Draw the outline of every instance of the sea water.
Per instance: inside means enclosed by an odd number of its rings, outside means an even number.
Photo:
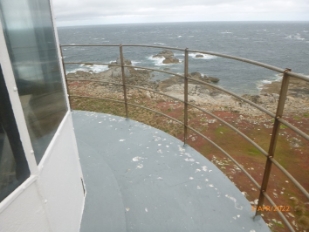
[[[188,48],[194,50],[208,51],[246,58],[282,68],[290,68],[295,72],[309,75],[309,22],[196,22],[194,23],[162,23],[83,26],[59,27],[58,31],[61,44],[141,44],[176,47],[183,49]],[[240,94],[257,94],[263,83],[268,83],[280,78],[280,74],[249,64],[205,54],[200,58],[196,58],[197,53],[189,53],[189,72],[199,72],[206,75],[220,78],[219,86]],[[171,72],[184,73],[184,51],[174,51],[175,57],[181,61],[177,64],[163,64],[163,58],[152,58],[163,49],[124,47],[124,56],[132,61],[133,65],[169,70]],[[109,63],[116,60],[119,55],[119,47],[64,47],[63,50],[66,62],[96,62]],[[79,70],[94,72],[101,72],[109,68],[104,65],[66,65],[67,72],[75,72]],[[163,79],[168,77],[163,75],[156,75],[154,79]]]

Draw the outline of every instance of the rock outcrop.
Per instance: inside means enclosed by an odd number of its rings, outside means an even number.
[[[189,80],[188,93],[190,97],[189,101],[200,106],[207,107],[212,110],[236,112],[251,117],[256,117],[265,116],[265,114],[249,105],[245,102],[228,95],[213,87],[201,84],[195,81]],[[162,81],[151,81],[152,71],[134,69],[134,66],[130,66],[132,62],[129,60],[125,60],[126,65],[125,70],[126,79],[128,84],[137,85],[150,88],[183,100],[184,88],[184,77],[173,76]],[[285,106],[285,114],[309,115],[309,83],[291,78],[289,91]],[[110,69],[100,73],[83,72],[81,71],[74,73],[67,74],[67,77],[73,87],[80,80],[101,80],[107,82],[122,82],[121,67],[114,65],[119,65],[120,61],[118,58],[117,61],[110,65]],[[270,84],[265,84],[260,94],[254,95],[244,95],[243,97],[263,107],[274,113],[278,104],[279,96],[279,90],[281,86],[281,82],[277,81]],[[111,96],[119,94],[119,97],[122,93],[122,89],[111,85],[104,86],[100,84],[96,88],[97,94],[106,94]],[[199,72],[191,72],[190,77],[195,79],[204,81],[210,83],[217,83],[219,78],[204,75]],[[171,57],[170,51],[163,51],[159,53],[163,57]],[[90,91],[95,90],[89,86],[89,94],[95,94]],[[81,85],[80,90],[83,91],[83,85]],[[158,96],[156,100],[161,99]]]
[[[192,72],[188,75],[190,75],[190,77],[204,81],[210,83],[210,82],[214,83],[218,83],[220,80],[219,78],[213,77],[209,77],[198,72]]]
[[[111,77],[121,77],[122,75],[121,67],[118,66],[121,65],[121,59],[118,57],[116,60],[116,62],[111,62],[109,66],[108,67],[110,68],[111,72]],[[130,78],[132,76],[131,73],[134,69],[133,67],[124,67],[124,72],[126,77]],[[124,59],[124,65],[128,65],[131,66],[132,64],[131,60],[127,59]]]
[[[209,77],[205,75],[204,78],[207,82],[217,83],[221,80],[219,78],[213,77]]]
[[[174,53],[172,51],[168,50],[164,50],[162,51],[152,57],[155,58],[164,58],[163,63],[166,64],[179,63],[179,59],[178,59],[174,57]]]
[[[155,58],[159,58],[164,57],[165,58],[169,57],[174,56],[174,53],[170,50],[164,50],[162,51],[152,57]]]
[[[179,63],[179,59],[176,58],[172,56],[170,57],[166,57],[163,61],[164,64]]]

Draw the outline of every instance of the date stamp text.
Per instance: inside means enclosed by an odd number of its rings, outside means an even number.
[[[274,212],[278,211],[283,212],[290,212],[290,206],[276,206],[264,205],[262,206],[251,206],[252,210],[252,211],[267,212]]]

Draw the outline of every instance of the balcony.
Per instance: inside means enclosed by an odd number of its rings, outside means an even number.
[[[305,110],[302,116],[284,113],[284,109],[298,103],[298,99],[290,96],[297,81],[304,85],[308,84],[309,77],[285,69],[233,56],[203,51],[156,46],[136,45],[62,45],[62,48],[73,49],[77,47],[119,49],[119,53],[115,52],[115,57],[121,57],[117,62],[111,63],[71,60],[64,49],[64,67],[71,65],[105,65],[115,69],[110,79],[82,72],[66,75],[72,109],[85,111],[73,111],[73,118],[88,194],[81,231],[95,231],[95,228],[104,228],[108,231],[171,231],[175,230],[186,231],[269,231],[260,215],[274,231],[288,231],[305,230],[309,227],[308,208],[308,181],[304,178],[308,173],[308,159],[304,159],[308,153],[308,122]],[[279,95],[273,95],[275,104],[265,106],[251,96],[240,96],[204,79],[189,73],[189,53],[197,53],[215,56],[256,66],[282,74]],[[125,62],[123,49],[155,48],[175,50],[184,54],[184,72],[180,74],[168,70],[136,66]],[[219,105],[210,104],[208,100],[198,102],[193,88],[198,88],[207,93],[198,97],[207,97],[216,91],[223,92]],[[158,81],[151,81],[143,79],[142,71],[149,74],[162,73],[171,77]],[[235,106],[224,107],[225,96],[231,96]],[[299,107],[309,111],[308,105],[299,103]],[[115,114],[123,117],[91,112],[93,111]],[[170,83],[174,83],[174,92],[166,91],[171,87]],[[285,151],[287,142],[295,144]],[[255,112],[248,116],[245,111]],[[94,213],[103,217],[93,217]]]

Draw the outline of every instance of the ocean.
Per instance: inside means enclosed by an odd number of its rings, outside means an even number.
[[[189,23],[163,23],[83,26],[58,27],[58,32],[60,44],[141,44],[176,47],[177,48],[216,52],[245,58],[276,66],[282,68],[290,68],[295,72],[309,75],[309,22],[191,22]],[[218,85],[238,94],[258,94],[262,84],[279,79],[278,73],[248,64],[214,56],[205,55],[201,58],[195,58],[196,54],[190,54],[189,65],[189,72],[199,72],[206,75],[220,78]],[[119,47],[101,47],[64,47],[63,51],[66,62],[98,62],[109,63],[116,60],[119,55]],[[177,73],[184,73],[184,68],[183,62],[176,64],[162,64],[163,59],[153,58],[152,56],[158,53],[163,49],[124,47],[124,55],[126,59],[130,59],[134,65],[168,70]],[[100,72],[105,70],[109,67],[102,65],[66,65],[67,73],[81,70],[91,72]],[[166,79],[170,75],[157,74],[152,77],[154,81]],[[175,57],[183,61],[184,53],[180,51],[174,51]]]

